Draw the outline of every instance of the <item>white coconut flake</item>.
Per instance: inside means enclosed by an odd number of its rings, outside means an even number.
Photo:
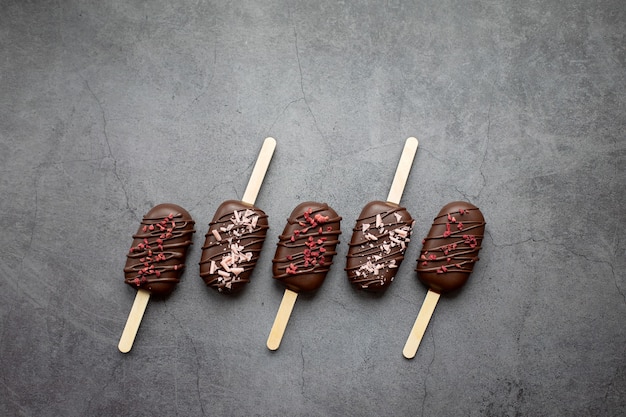
[[[396,229],[394,232],[399,235],[403,238],[406,238],[408,234],[409,233],[405,230],[401,229]]]

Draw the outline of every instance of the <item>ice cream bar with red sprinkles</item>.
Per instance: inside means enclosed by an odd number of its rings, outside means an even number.
[[[404,347],[403,354],[408,360],[414,357],[441,294],[460,289],[467,281],[474,268],[475,263],[479,260],[478,255],[482,245],[485,227],[485,220],[479,208],[470,203],[462,201],[456,201],[448,204],[443,207],[435,218],[428,234],[423,242],[416,269],[418,277],[429,288],[424,302]]]
[[[341,233],[340,226],[341,217],[331,207],[324,203],[312,202],[305,202],[300,204],[293,210],[279,239],[273,263],[273,276],[286,287],[283,298],[267,341],[267,347],[271,350],[277,350],[281,341],[298,294],[302,292],[312,292],[316,290],[322,285],[331,266],[336,253],[335,249],[339,242],[338,237]]]
[[[175,289],[184,270],[188,249],[192,242],[195,224],[190,214],[184,209],[178,205],[166,203],[155,206],[145,215],[137,231],[133,236],[133,240],[127,255],[127,259],[124,269],[125,278],[124,282],[137,290],[136,296],[118,346],[120,352],[127,353],[131,349],[144,312],[151,295],[158,296],[167,296]]]

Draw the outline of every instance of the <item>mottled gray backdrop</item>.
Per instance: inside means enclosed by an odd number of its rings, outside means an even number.
[[[0,415],[13,416],[623,416],[626,412],[626,6],[622,0],[316,1],[0,1]],[[241,198],[263,139],[275,136],[279,145],[256,203],[270,215],[270,233],[252,282],[239,297],[225,297],[205,287],[198,274],[200,248],[211,217],[222,200]],[[151,300],[132,351],[121,355],[116,346],[136,292],[122,282],[125,255],[142,214],[160,202],[175,202],[191,212],[198,226],[184,279],[168,300]],[[488,222],[481,258],[468,284],[456,296],[442,297],[414,361],[403,359],[401,350],[426,292],[413,271],[421,240],[441,206],[459,198],[480,206]],[[416,135],[421,142],[402,201],[416,220],[415,235],[394,284],[383,296],[373,296],[352,290],[343,270],[351,229],[364,203],[386,197],[405,138]],[[306,199],[327,202],[344,218],[337,261],[317,295],[299,297],[280,350],[270,353],[264,345],[283,293],[270,274],[276,240],[291,209]]]

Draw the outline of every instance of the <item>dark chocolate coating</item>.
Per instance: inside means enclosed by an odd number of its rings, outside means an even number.
[[[347,258],[346,270],[350,282],[357,288],[369,291],[378,292],[387,289],[393,280],[402,261],[409,241],[414,221],[405,208],[391,202],[377,201],[372,201],[364,207],[354,227]]]
[[[416,269],[419,279],[432,290],[439,293],[449,292],[458,289],[464,285],[472,271],[475,263],[479,260],[478,255],[484,235],[485,221],[481,211],[475,206],[467,202],[459,201],[450,203],[443,207],[435,219],[427,237],[423,240],[423,245]]]
[[[125,276],[125,282],[135,288],[142,288],[157,296],[164,296],[170,294],[178,283],[184,269],[188,248],[192,243],[192,236],[194,232],[194,222],[189,213],[178,205],[165,203],[155,206],[145,215],[138,229],[137,233],[133,235],[133,241],[128,254],[124,270]]]
[[[266,214],[258,208],[245,202],[233,200],[227,200],[220,205],[209,225],[209,229],[205,237],[200,264],[200,275],[208,286],[220,292],[227,293],[237,293],[250,281],[250,277],[258,260],[266,235],[268,227],[268,219]]]
[[[294,209],[277,244],[277,248],[273,262],[273,277],[278,280],[289,289],[297,293],[313,291],[317,289],[322,285],[332,263],[339,235],[341,217],[325,203],[309,202],[304,202]]]

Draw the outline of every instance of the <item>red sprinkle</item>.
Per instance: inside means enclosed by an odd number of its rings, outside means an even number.
[[[315,221],[316,221],[319,223],[324,223],[328,221],[329,220],[329,216],[323,216],[320,214],[316,214],[314,217]]]

